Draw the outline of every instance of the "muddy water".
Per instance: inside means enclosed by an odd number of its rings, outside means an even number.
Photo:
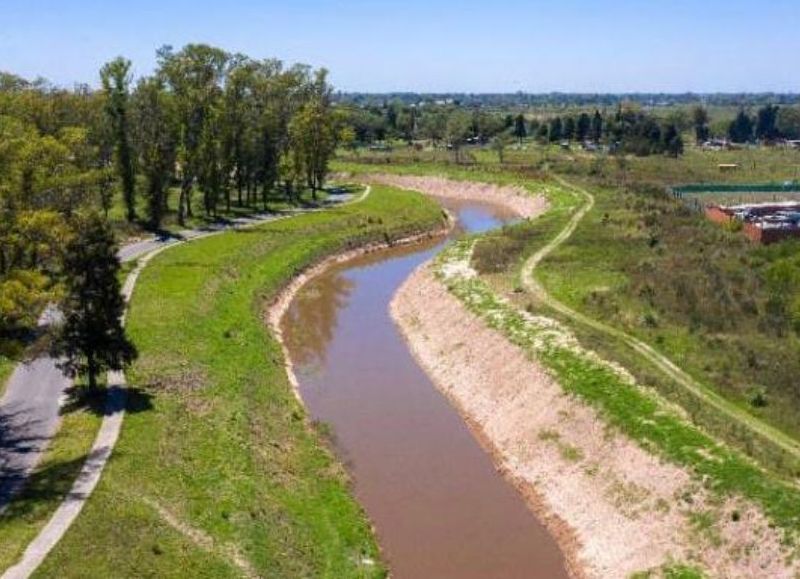
[[[313,417],[332,426],[335,448],[353,476],[355,493],[376,527],[380,544],[395,579],[459,578],[530,578],[553,579],[567,576],[562,555],[554,541],[529,510],[513,487],[497,473],[490,459],[461,418],[416,363],[389,315],[389,304],[395,291],[416,267],[434,255],[443,245],[442,241],[422,246],[399,248],[366,256],[331,269],[311,282],[298,294],[283,320],[283,330],[304,400]],[[513,215],[493,206],[445,200],[441,202],[458,218],[459,228],[472,232],[489,230],[513,219]]]

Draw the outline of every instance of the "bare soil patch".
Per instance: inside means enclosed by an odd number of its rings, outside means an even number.
[[[541,214],[548,206],[546,199],[541,196],[536,196],[521,187],[506,186],[468,181],[459,181],[437,176],[421,176],[382,174],[364,176],[364,181],[378,183],[420,192],[437,197],[479,201],[501,205],[507,207],[515,212],[522,218],[530,218]]]
[[[786,562],[779,535],[756,508],[741,501],[716,502],[687,471],[658,459],[619,433],[608,427],[593,409],[563,392],[557,383],[526,354],[465,309],[435,277],[429,266],[423,266],[405,282],[392,301],[391,314],[407,338],[413,354],[445,395],[458,408],[482,443],[492,452],[498,466],[515,485],[558,540],[570,560],[575,576],[598,577],[626,577],[637,571],[656,568],[674,561],[697,562],[718,577],[795,577],[796,565]]]

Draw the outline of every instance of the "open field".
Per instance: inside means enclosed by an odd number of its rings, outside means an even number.
[[[412,195],[377,187],[367,201],[356,206],[307,215],[242,232],[228,233],[170,250],[146,268],[130,306],[129,329],[142,354],[129,379],[134,388],[122,436],[100,485],[71,531],[38,571],[43,577],[56,572],[61,576],[138,576],[142,574],[216,576],[258,575],[373,576],[384,573],[367,523],[347,492],[345,475],[310,427],[286,380],[280,350],[261,325],[262,306],[295,272],[325,255],[366,241],[391,239],[436,226],[442,218],[437,206]]]

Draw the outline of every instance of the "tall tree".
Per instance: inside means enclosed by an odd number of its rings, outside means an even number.
[[[550,142],[555,142],[560,141],[563,137],[563,125],[561,117],[558,116],[551,119],[549,125],[549,138]]]
[[[201,149],[202,140],[211,109],[221,96],[221,85],[229,55],[223,50],[203,44],[189,44],[177,53],[169,45],[158,50],[159,73],[166,81],[176,98],[180,125],[180,140],[178,152],[178,162],[181,173],[181,190],[178,208],[178,219],[181,224],[185,223],[185,218],[192,215],[191,192],[201,169]]]
[[[167,195],[169,184],[174,174],[178,138],[177,123],[173,96],[166,91],[163,80],[157,77],[153,77],[140,80],[135,92],[133,102],[133,114],[135,121],[135,139],[139,166],[147,182],[147,206],[148,220],[151,227],[156,229],[160,227],[167,207]]]
[[[752,118],[742,109],[740,109],[735,119],[729,124],[728,135],[730,140],[736,143],[744,143],[752,140],[754,131]]]
[[[603,133],[603,128],[604,124],[603,117],[599,110],[595,110],[591,123],[591,138],[595,143],[599,143],[602,137]]]
[[[62,305],[64,320],[53,342],[52,349],[53,356],[62,360],[58,366],[70,377],[85,375],[90,388],[96,388],[98,375],[105,370],[121,370],[132,362],[137,356],[136,350],[125,334],[121,319],[124,311],[124,301],[120,291],[119,273],[120,269],[113,233],[106,221],[96,214],[92,214],[82,217],[76,227],[77,234],[67,245],[64,260],[66,295]]]
[[[324,186],[324,182],[327,175],[329,161],[335,151],[338,133],[330,105],[330,88],[327,82],[327,71],[323,69],[317,72],[313,85],[311,97],[299,110],[292,121],[290,131],[294,148],[302,155],[302,163],[305,169],[307,185],[311,188],[313,197],[317,199],[317,191]]]
[[[779,110],[778,106],[768,104],[758,110],[755,131],[755,137],[760,140],[771,141],[779,137],[779,132],[777,128],[777,121]]]
[[[525,120],[524,115],[521,113],[515,117],[514,122],[514,127],[513,134],[518,140],[518,142],[521,146],[523,139],[527,136],[527,132]]]
[[[113,131],[116,169],[119,176],[126,208],[126,216],[128,221],[132,221],[136,218],[135,197],[135,179],[134,158],[129,131],[129,120],[128,116],[129,100],[131,78],[130,74],[131,62],[119,56],[103,66],[100,72],[103,88],[106,95],[106,109]]]
[[[680,132],[675,124],[669,123],[663,132],[663,141],[664,139],[663,148],[665,153],[674,158],[678,158],[683,153],[684,147],[682,138]]]
[[[582,142],[586,140],[589,134],[591,127],[591,119],[588,114],[584,112],[580,114],[576,123],[575,132],[575,140]]]
[[[571,116],[567,116],[563,124],[563,135],[564,139],[569,140],[574,139],[576,130],[576,126],[575,119]]]
[[[446,138],[448,145],[452,150],[454,155],[454,159],[456,163],[461,163],[461,151],[464,144],[469,136],[471,128],[471,119],[466,113],[460,110],[455,110],[447,117],[446,130]]]
[[[694,129],[696,142],[699,144],[708,140],[710,133],[709,126],[708,126],[710,119],[707,110],[702,106],[695,106],[692,111],[692,122]]]

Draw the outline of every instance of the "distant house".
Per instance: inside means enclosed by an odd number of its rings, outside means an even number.
[[[705,150],[717,151],[724,150],[731,148],[730,142],[725,139],[710,139],[702,144],[702,148]]]
[[[369,150],[374,151],[391,151],[392,147],[388,144],[386,143],[380,142],[378,143],[374,143],[369,146]]]

